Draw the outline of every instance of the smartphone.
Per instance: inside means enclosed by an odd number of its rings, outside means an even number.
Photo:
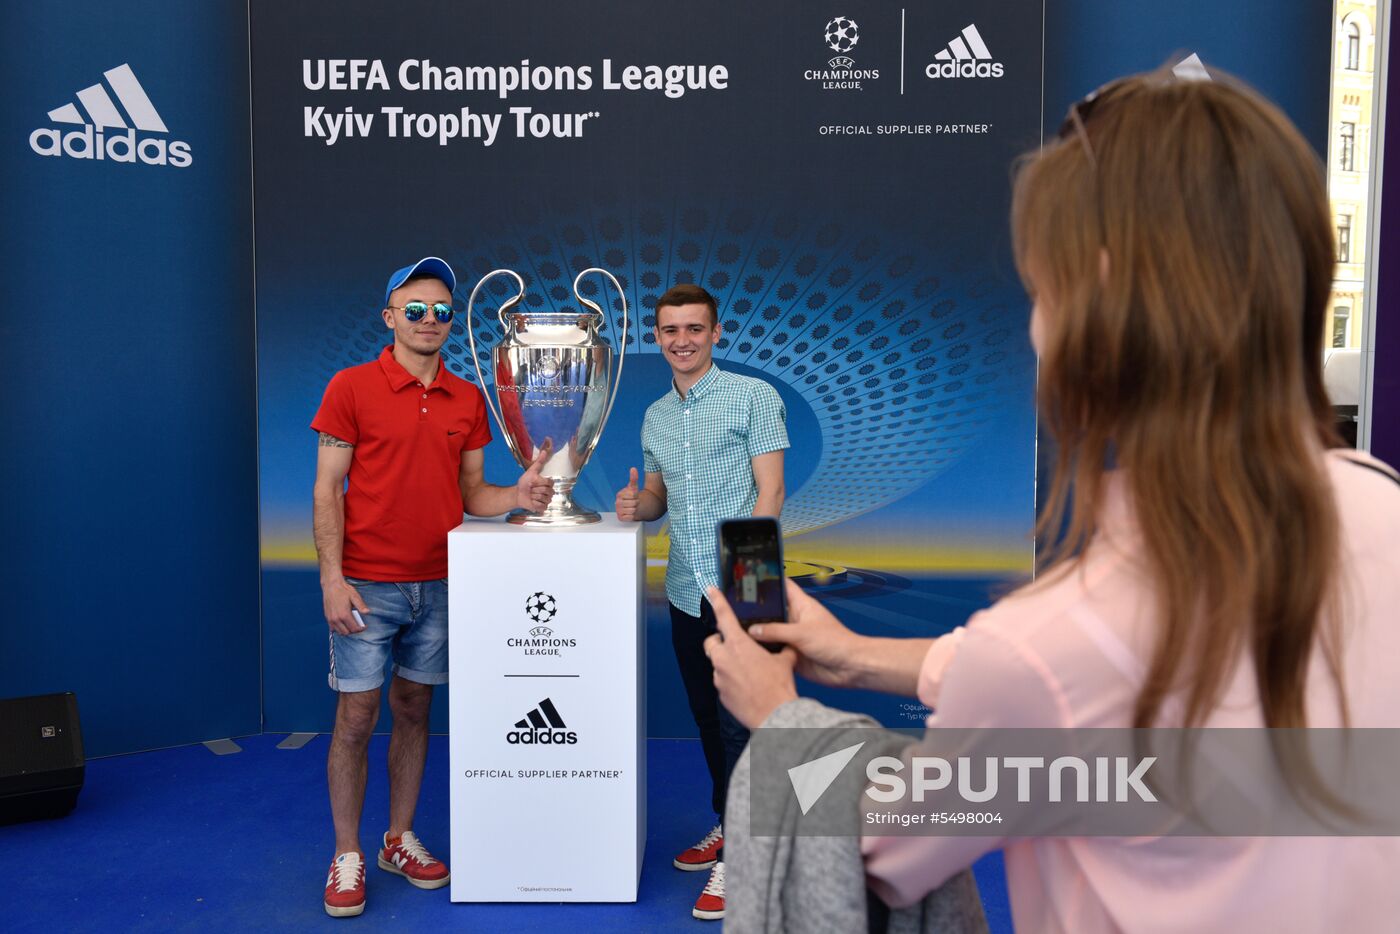
[[[750,517],[721,520],[718,524],[718,575],[722,592],[745,630],[754,623],[786,622],[786,610],[781,535],[777,519],[772,517]],[[769,646],[774,652],[780,647]]]

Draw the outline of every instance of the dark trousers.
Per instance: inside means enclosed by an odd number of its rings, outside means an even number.
[[[716,622],[713,610],[708,601],[701,599],[701,617],[692,616],[670,605],[672,643],[691,712],[697,726],[712,785],[712,805],[722,824],[729,778],[749,738],[749,732],[721,705],[714,683],[713,667],[703,648],[704,640],[716,631]]]

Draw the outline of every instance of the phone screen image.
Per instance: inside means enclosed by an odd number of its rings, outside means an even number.
[[[743,625],[760,622],[784,621],[786,616],[780,532],[776,521],[770,518],[729,519],[719,523],[719,570],[721,589],[738,619]]]

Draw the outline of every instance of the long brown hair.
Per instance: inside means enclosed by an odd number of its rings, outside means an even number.
[[[1155,592],[1155,643],[1133,714],[1134,727],[1156,726],[1165,702],[1180,693],[1185,726],[1201,725],[1214,709],[1244,652],[1252,659],[1265,723],[1269,728],[1306,726],[1306,677],[1319,643],[1341,695],[1340,659],[1328,625],[1339,565],[1339,524],[1321,450],[1337,444],[1321,372],[1325,314],[1335,261],[1331,221],[1320,161],[1280,111],[1233,80],[1182,81],[1165,69],[1114,83],[1074,129],[1023,162],[1016,181],[1013,220],[1018,267],[1046,308],[1039,386],[1041,413],[1058,449],[1037,539],[1054,539],[1045,567],[1051,578],[1076,566],[1095,533],[1111,461],[1122,467]]]

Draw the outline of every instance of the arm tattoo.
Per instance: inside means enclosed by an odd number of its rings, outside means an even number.
[[[353,445],[325,432],[319,432],[319,446],[324,447],[353,448]]]

